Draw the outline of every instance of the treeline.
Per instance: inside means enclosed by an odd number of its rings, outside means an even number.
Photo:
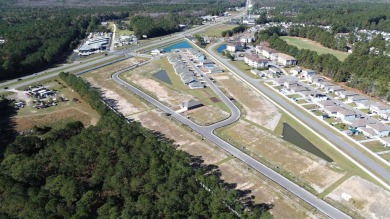
[[[347,43],[348,43],[347,39],[343,38],[337,38],[331,33],[321,28],[314,26],[293,26],[288,29],[288,35],[290,36],[294,36],[298,37],[307,38],[320,43],[322,45],[328,48],[339,50],[344,52],[348,51]]]
[[[378,56],[370,52],[369,44],[363,43],[356,43],[354,46],[354,52],[346,58],[344,62],[338,60],[335,56],[328,54],[319,55],[314,51],[304,49],[300,50],[296,47],[288,44],[279,37],[281,33],[280,28],[272,28],[258,33],[257,38],[258,42],[264,40],[268,41],[272,48],[295,57],[302,66],[313,69],[340,82],[347,82],[347,85],[359,89],[368,94],[390,101],[390,79],[389,75],[390,69],[390,57],[384,56]]]
[[[171,13],[167,15],[161,15],[156,17],[146,16],[137,15],[130,18],[130,23],[129,28],[134,31],[134,34],[139,38],[143,38],[144,34],[148,38],[161,36],[169,34],[180,31],[180,27],[179,24],[188,25],[202,24],[202,20],[197,17],[189,15],[182,15],[175,13]]]
[[[246,25],[242,25],[242,24],[236,27],[232,28],[232,30],[228,30],[224,31],[221,32],[221,36],[224,37],[229,36],[229,37],[233,36],[233,34],[239,33],[243,33],[248,27]]]
[[[100,100],[99,93],[77,76],[61,73],[61,77],[102,115],[97,125],[85,129],[81,122],[68,123],[63,129],[54,129],[39,135],[20,136],[6,148],[5,157],[1,159],[0,172],[0,217],[5,218],[238,218],[227,208],[227,204],[245,218],[267,218],[271,217],[267,210],[269,205],[254,206],[250,197],[243,196],[244,192],[231,189],[232,185],[226,184],[218,178],[218,170],[214,167],[205,165],[197,158],[192,157],[185,152],[175,149],[172,142],[161,135],[145,129],[139,123],[133,122],[129,124],[123,117],[112,112]]]
[[[273,16],[272,21],[278,21],[295,22],[316,25],[331,25],[333,31],[346,33],[354,30],[354,28],[365,29],[378,30],[390,32],[390,5],[388,4],[368,2],[349,2],[347,3],[339,1],[332,2],[316,1],[283,1],[283,3],[279,2],[271,15]]]

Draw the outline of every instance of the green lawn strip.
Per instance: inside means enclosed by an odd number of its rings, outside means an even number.
[[[298,47],[298,49],[306,49],[317,52],[319,55],[326,54],[331,54],[335,56],[341,61],[343,61],[348,57],[349,53],[331,49],[312,43],[308,40],[306,39],[302,39],[294,37],[287,36],[283,36],[280,38],[287,42],[287,44],[292,45]]]
[[[322,199],[323,198],[329,194],[335,189],[339,186],[349,178],[353,175],[349,174],[346,174],[343,176],[327,188],[321,193],[317,196]]]
[[[208,28],[203,31],[199,32],[198,35],[205,36],[212,36],[221,37],[221,33],[224,31],[228,30],[232,30],[233,28],[238,26],[239,25],[222,24],[220,25],[219,25],[211,27]]]
[[[388,148],[384,147],[382,143],[378,140],[374,141],[366,142],[362,143],[362,144],[374,152],[378,152],[390,150],[390,148]]]
[[[384,154],[378,155],[387,161],[390,162],[390,153],[388,153]]]
[[[252,68],[253,67],[248,66],[244,61],[238,60],[233,61],[229,60],[228,61],[229,63],[233,65],[241,71],[245,73],[248,76],[252,78],[257,79],[258,77],[254,74],[251,72]],[[222,56],[221,54],[220,56]]]

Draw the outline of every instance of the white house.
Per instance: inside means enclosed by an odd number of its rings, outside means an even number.
[[[342,86],[337,86],[338,85],[334,86],[330,86],[325,88],[326,91],[330,93],[334,93],[342,91],[344,91],[346,90],[341,87]]]
[[[390,127],[381,123],[376,123],[372,124],[369,124],[365,127],[373,129],[378,137],[388,137],[390,133]]]
[[[381,118],[385,120],[390,120],[390,113],[382,113],[384,114],[380,114]]]
[[[375,103],[372,101],[363,101],[361,102],[356,102],[356,105],[358,109],[369,109],[369,107],[373,104]]]
[[[254,68],[263,68],[267,66],[268,64],[268,60],[266,59],[262,59],[260,58],[256,55],[250,54],[246,54],[244,58],[244,62],[248,65]]]
[[[228,45],[227,43],[226,50],[230,52],[234,52],[238,51],[241,45],[238,43],[229,43]]]
[[[348,97],[348,102],[354,102],[356,103],[361,102],[365,102],[369,101],[368,98],[360,95],[356,96]]]
[[[326,106],[321,110],[325,113],[330,116],[335,117],[337,116],[337,112],[343,110],[343,108],[339,106]]]
[[[341,119],[343,121],[350,121],[356,119],[357,115],[355,112],[356,111],[346,109],[342,109],[342,110],[337,111],[337,118]]]
[[[282,53],[276,53],[277,58],[277,62],[278,62],[284,66],[292,66],[297,64],[297,60],[293,57],[289,55]]]
[[[297,67],[295,68],[294,68],[289,71],[292,75],[296,76],[297,75],[301,72],[301,68]]]
[[[246,35],[242,35],[240,38],[240,42],[243,43],[251,43],[255,41],[256,41],[256,39],[254,35],[252,34],[244,34]]]
[[[350,125],[351,128],[356,129],[360,128],[365,127],[369,124],[373,124],[377,122],[376,120],[369,117],[370,118],[360,118],[346,122]]]
[[[326,100],[322,101],[319,101],[315,103],[321,108],[324,108],[326,106],[334,106],[337,104],[332,100]]]
[[[351,91],[341,91],[343,92],[339,92],[338,95],[340,98],[348,98],[354,96],[358,96],[358,93]]]
[[[306,78],[310,75],[311,77],[311,75],[315,75],[316,73],[316,71],[309,69],[305,69],[304,71],[303,69],[301,75]]]
[[[372,104],[369,108],[371,112],[379,114],[390,113],[390,106],[382,103],[376,103]]]
[[[390,137],[386,137],[388,138],[381,138],[379,139],[382,144],[386,147],[390,147]]]

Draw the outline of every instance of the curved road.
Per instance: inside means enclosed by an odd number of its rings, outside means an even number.
[[[151,97],[142,91],[131,85],[119,78],[120,74],[131,69],[131,67],[112,74],[112,79],[117,83],[131,91],[157,107],[164,112],[169,114],[174,118],[183,124],[188,126],[201,135],[242,161],[286,189],[311,205],[331,218],[339,219],[350,218],[350,217],[331,205],[322,200],[289,180],[241,151],[218,137],[212,132],[217,128],[229,124],[233,121],[237,120],[236,107],[215,85],[209,84],[210,88],[215,89],[216,94],[229,106],[232,112],[232,116],[228,119],[215,124],[211,126],[200,126],[188,119],[177,113],[173,110],[167,107],[155,99]],[[206,83],[212,82],[205,77],[204,76]],[[136,68],[137,66],[132,67]]]
[[[258,82],[258,80],[251,78],[224,59],[215,53],[213,49],[217,44],[216,44],[207,48],[207,52],[213,57],[221,63],[226,66],[230,69],[241,78],[252,85],[262,93],[270,98],[275,102],[281,107],[285,109],[301,120],[305,124],[306,124],[316,132],[320,134],[327,139],[332,143],[340,148],[345,151],[354,158],[360,163],[367,167],[373,172],[387,181],[387,183],[377,178],[378,182],[389,188],[388,182],[390,181],[390,173],[385,169],[374,161],[352,146],[351,146],[326,128],[319,124],[318,122],[307,116],[277,95]]]

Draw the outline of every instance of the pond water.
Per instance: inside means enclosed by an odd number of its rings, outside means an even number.
[[[226,44],[223,44],[221,45],[216,49],[218,53],[222,53],[222,51],[226,49]]]
[[[283,139],[297,146],[302,149],[315,155],[329,162],[333,162],[333,160],[320,150],[314,145],[306,139],[299,133],[294,129],[287,123],[283,123]]]
[[[163,49],[164,52],[171,52],[172,49],[178,49],[193,48],[190,43],[189,43],[186,41],[181,41],[177,43],[166,47],[164,48]]]
[[[171,85],[172,83],[167,74],[165,70],[162,70],[152,75],[154,76],[154,77],[166,83]]]

